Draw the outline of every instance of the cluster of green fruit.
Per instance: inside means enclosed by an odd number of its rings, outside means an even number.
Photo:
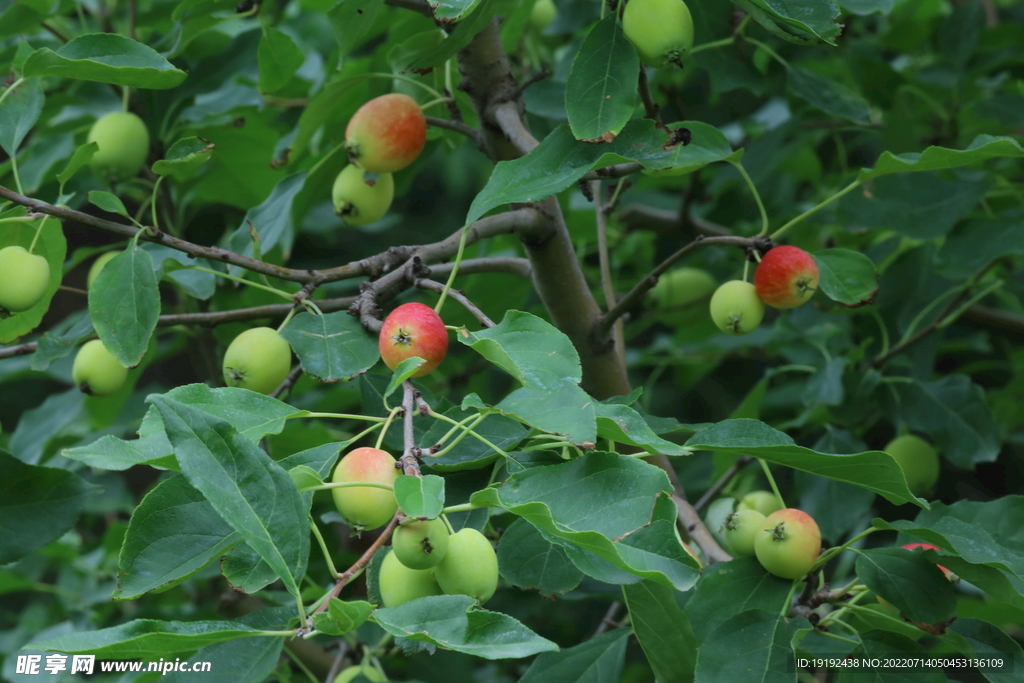
[[[710,315],[717,327],[728,334],[741,335],[750,333],[759,326],[763,318],[766,304],[777,309],[791,309],[806,303],[816,291],[819,279],[818,267],[812,256],[802,249],[791,246],[777,246],[765,253],[755,271],[753,284],[742,280],[733,280],[718,286],[710,274],[695,268],[678,268],[662,276],[652,291],[652,296],[664,310],[684,309],[710,295]],[[686,318],[674,316],[675,322],[684,323]]]
[[[767,571],[781,578],[793,580],[805,576],[812,568],[820,555],[821,547],[820,531],[814,519],[801,510],[790,508],[783,508],[777,496],[767,491],[756,491],[746,495],[740,500],[736,510],[728,515],[721,531],[729,550],[736,556],[755,556]]]
[[[390,207],[394,196],[394,183],[392,174],[410,165],[421,153],[426,141],[426,121],[420,105],[412,98],[404,94],[392,93],[375,98],[362,105],[347,125],[345,146],[351,163],[338,174],[332,187],[332,199],[336,213],[350,225],[366,225],[381,220]]]
[[[379,584],[382,601],[386,607],[394,607],[417,598],[445,594],[465,594],[483,603],[490,599],[497,587],[498,565],[495,551],[484,535],[468,526],[452,534],[444,520],[438,518],[429,520],[405,519],[394,530],[391,550],[380,565]],[[396,460],[388,453],[377,448],[363,447],[351,451],[338,461],[332,476],[333,483],[354,485],[332,489],[332,493],[339,513],[348,525],[356,531],[378,528],[388,523],[398,511],[398,503],[392,488],[399,473]]]

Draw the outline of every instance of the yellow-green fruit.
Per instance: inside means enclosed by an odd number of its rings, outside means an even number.
[[[538,31],[542,30],[552,23],[556,16],[557,10],[553,0],[536,0],[531,11],[530,22],[533,28]]]
[[[81,347],[76,356],[73,364],[72,375],[74,383],[85,393],[96,396],[106,396],[117,392],[123,385],[127,377],[128,371],[113,357],[100,340],[96,339],[88,342]]]
[[[287,377],[291,369],[291,351],[287,342],[274,329],[267,327],[256,327],[245,331],[236,337],[228,347],[223,362],[223,376],[227,386],[247,389],[264,394],[269,394],[276,390]]]
[[[392,542],[393,552],[402,563],[411,569],[427,569],[436,565],[442,561],[447,552],[449,541],[449,536],[447,527],[443,521],[439,519],[421,521],[400,525],[394,532]]]
[[[381,564],[378,581],[381,597],[385,607],[395,607],[417,598],[440,595],[442,591],[435,577],[435,569],[422,570],[410,569],[399,561],[394,552],[389,552]]]
[[[622,23],[624,33],[636,49],[642,61],[652,67],[661,67],[671,63],[681,66],[681,58],[694,44],[694,27],[691,13],[683,0],[630,0],[624,10]]]
[[[332,494],[339,513],[348,525],[357,531],[377,528],[389,523],[397,510],[398,504],[392,489],[362,486],[332,488]],[[362,447],[353,450],[340,459],[333,473],[332,482],[338,483],[367,482],[392,486],[399,473],[395,466],[396,461],[389,453],[376,448]]]
[[[730,514],[723,525],[723,535],[732,554],[738,556],[753,556],[755,552],[754,542],[757,535],[764,527],[766,516],[756,510],[748,509],[743,509]]]
[[[98,148],[89,163],[94,173],[99,177],[109,183],[121,182],[136,176],[145,163],[149,153],[149,134],[144,122],[135,114],[127,112],[114,112],[105,115],[95,122],[88,134],[87,141],[97,143]]]
[[[16,313],[28,310],[41,300],[49,284],[50,278],[50,266],[44,257],[29,253],[23,246],[8,246],[0,250],[0,307],[12,313]]]
[[[332,198],[336,213],[348,224],[360,226],[373,223],[384,217],[391,205],[394,194],[393,176],[389,173],[379,173],[371,186],[364,179],[365,171],[357,166],[349,165],[340,172],[335,181],[332,190]]]
[[[904,472],[910,490],[916,496],[925,496],[931,492],[939,478],[940,468],[939,458],[937,452],[933,446],[916,435],[910,434],[905,434],[891,441],[883,450],[899,463]]]
[[[713,321],[724,332],[735,335],[744,335],[750,333],[759,326],[764,314],[764,304],[759,297],[753,284],[743,281],[735,280],[724,283],[716,290],[710,301],[710,313]]]
[[[121,252],[115,251],[110,251],[103,254],[96,259],[91,266],[87,276],[87,288],[91,289],[94,282],[97,277],[107,263],[114,258]]]
[[[496,590],[498,579],[498,563],[494,549],[484,535],[474,529],[467,527],[449,537],[448,550],[444,558],[434,569],[434,575],[445,594],[463,594],[477,599],[481,604],[489,600]]]
[[[670,271],[660,276],[656,285],[651,291],[651,296],[658,308],[659,315],[667,323],[676,325],[685,323],[692,318],[691,313],[697,309],[695,303],[710,296],[716,290],[716,282],[710,274],[698,268],[682,267]]]
[[[360,675],[375,683],[384,683],[385,680],[377,669],[371,666],[353,666],[347,668],[338,674],[338,676],[334,679],[334,683],[349,683],[354,680]]]
[[[753,491],[743,496],[737,507],[738,510],[755,510],[765,516],[784,508],[782,504],[773,492],[765,491]]]

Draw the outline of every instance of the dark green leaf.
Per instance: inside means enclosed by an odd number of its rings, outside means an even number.
[[[301,189],[307,172],[303,171],[283,178],[274,188],[269,197],[247,212],[239,228],[231,235],[230,244],[233,251],[248,256],[254,256],[254,247],[250,229],[254,229],[259,237],[262,254],[266,254],[279,245],[287,257],[290,253],[294,237],[294,228],[291,215],[292,203],[296,195]],[[231,272],[236,275],[244,271],[240,268],[232,265]]]
[[[0,94],[4,98],[0,102],[0,147],[10,156],[17,153],[22,142],[37,121],[42,111],[45,99],[40,79],[31,78],[11,85]]]
[[[898,610],[913,621],[935,624],[945,621],[954,616],[956,609],[956,597],[949,581],[935,565],[914,551],[898,547],[868,549],[857,554],[856,574],[871,590],[894,605]]]
[[[198,648],[233,639],[258,635],[260,630],[248,627],[236,621],[201,621],[187,622],[144,619],[131,621],[118,626],[91,631],[81,631],[39,642],[30,643],[24,647],[48,651],[56,651],[68,654],[88,653],[104,659],[127,658],[140,658],[155,660],[166,655],[191,651]]]
[[[502,534],[497,552],[501,576],[510,584],[524,590],[537,590],[543,595],[548,596],[566,593],[578,586],[584,574],[572,564],[563,548],[546,540],[538,529],[524,519],[515,520]]]
[[[703,643],[697,657],[695,683],[716,683],[720,681],[758,680],[764,683],[774,683],[791,682],[795,676],[787,659],[792,656],[792,640],[800,629],[809,627],[808,622],[802,618],[787,620],[774,611],[770,613],[756,610],[748,610],[732,616],[714,630]]]
[[[639,63],[636,51],[626,38],[619,25],[616,13],[610,13],[591,30],[575,58],[568,79],[565,92],[566,108],[572,133],[579,140],[600,140],[608,134],[617,135],[630,119],[636,106]]]
[[[1024,233],[1024,219],[989,219],[969,221],[946,240],[936,256],[936,267],[941,274],[955,280],[965,280],[977,274],[986,266],[999,258],[1010,255],[1024,255],[1024,241],[1018,237]]]
[[[295,352],[305,372],[324,382],[347,381],[366,371],[378,361],[380,356],[376,339],[367,334],[357,319],[343,311],[321,315],[303,312],[293,318],[281,333]]]
[[[197,137],[190,137],[177,140],[166,153],[164,159],[154,162],[152,169],[155,174],[163,176],[170,175],[186,175],[193,172],[210,159],[215,146],[207,141]]]
[[[620,680],[624,663],[629,633],[629,629],[616,629],[584,641],[573,647],[564,649],[556,653],[545,652],[538,656],[523,676],[519,679],[519,683],[601,683]]]
[[[733,0],[745,10],[762,26],[779,37],[798,44],[813,43],[820,40],[833,45],[842,30],[838,23],[839,7],[830,0]]]
[[[912,152],[897,155],[884,151],[873,168],[861,170],[857,178],[862,181],[894,173],[936,170],[959,167],[978,163],[992,158],[1007,157],[1017,158],[1024,157],[1024,147],[1011,137],[998,137],[984,134],[977,136],[965,150],[957,150],[934,146],[929,147],[920,153]]]
[[[638,640],[658,681],[692,681],[694,674],[699,642],[691,627],[691,621],[676,601],[676,592],[671,588],[649,581],[643,581],[632,585],[624,586],[622,590],[632,625]]]
[[[89,191],[88,196],[89,202],[105,211],[118,214],[127,218],[129,217],[127,210],[121,200],[116,196],[108,192],[102,191]]]
[[[859,252],[845,249],[827,249],[812,255],[819,268],[819,287],[827,296],[847,306],[856,306],[871,302],[879,286],[877,269],[868,257]]]
[[[447,38],[435,48],[420,57],[407,69],[412,70],[426,69],[441,66],[469,44],[492,20],[498,3],[494,0],[479,0],[468,18],[464,17],[449,34]]]
[[[173,88],[181,84],[186,78],[186,73],[176,68],[150,47],[125,37],[111,33],[96,33],[76,37],[54,51],[47,48],[39,48],[26,61],[24,69],[26,76],[53,76],[100,82],[137,88],[160,89]]]
[[[857,124],[865,125],[870,123],[870,111],[868,103],[859,95],[837,80],[823,76],[804,68],[796,66],[787,70],[787,86],[793,94],[826,114],[845,119]]]
[[[658,437],[636,410],[625,405],[599,403],[595,405],[597,425],[597,436],[620,443],[640,447],[650,454],[681,455],[689,454],[688,450],[679,445]]]
[[[394,493],[402,512],[409,517],[436,519],[444,506],[445,498],[445,484],[444,479],[436,475],[427,475],[420,477],[399,475],[394,483]]]
[[[333,597],[329,602],[327,611],[316,614],[313,618],[313,625],[316,630],[325,634],[338,636],[343,635],[355,629],[367,620],[376,607],[367,601],[343,601]]]
[[[258,49],[259,77],[259,90],[264,93],[272,93],[282,88],[296,72],[305,60],[305,54],[288,35],[278,29],[271,27],[265,27]]]
[[[698,638],[704,641],[721,624],[731,616],[737,605],[772,613],[778,610],[788,594],[791,584],[768,573],[754,557],[745,557],[722,563],[715,563],[705,570],[695,589],[694,596],[687,602],[685,610]]]
[[[124,250],[107,263],[96,278],[88,293],[89,311],[93,324],[100,339],[109,352],[125,367],[133,367],[139,364],[149,344],[151,336],[156,327],[161,308],[158,284],[150,254],[136,246]]]
[[[220,567],[222,575],[234,591],[247,594],[256,593],[272,583],[278,580],[278,576],[266,561],[246,543],[239,541],[237,547],[228,552],[222,559]]]
[[[90,162],[92,157],[98,149],[97,142],[88,142],[78,147],[65,168],[57,177],[58,182],[63,186],[75,173]]]

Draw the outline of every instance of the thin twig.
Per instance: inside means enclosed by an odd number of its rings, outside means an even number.
[[[41,22],[41,26],[46,30],[56,37],[62,42],[65,43],[69,42],[69,38],[64,35],[64,34],[47,22],[43,21],[45,22]]]
[[[88,292],[82,289],[68,286],[64,285],[59,285],[59,291],[63,291],[71,293],[82,296],[87,296]]]
[[[301,363],[294,367],[286,378],[269,396],[272,398],[277,398],[285,391],[293,386],[303,372]]]
[[[616,302],[615,292],[612,280],[607,233],[607,214],[603,203],[602,190],[602,184],[600,180],[591,182],[591,189],[594,199],[599,261],[602,288],[605,299],[606,310],[612,309]],[[624,327],[621,317],[613,326],[613,337],[616,351],[625,363],[625,350]]]
[[[646,115],[645,117],[654,121],[657,127],[667,131],[668,129],[661,120],[660,111],[660,107],[654,100],[652,95],[645,65],[641,62],[639,71],[638,90],[645,109]]]
[[[484,150],[484,144],[483,135],[481,131],[462,122],[458,121],[431,116],[425,116],[427,124],[459,133],[467,137],[482,151]]]
[[[620,221],[631,228],[649,228],[662,233],[668,233],[684,228],[689,224],[696,233],[708,236],[723,236],[732,234],[730,230],[724,226],[712,222],[690,213],[681,222],[679,213],[675,211],[659,209],[645,205],[632,203],[623,207],[617,214]]]
[[[698,247],[713,245],[729,245],[744,248],[753,246],[758,242],[758,238],[750,238],[735,236],[720,236],[716,237],[700,237],[686,245],[659,264],[651,273],[639,282],[611,309],[602,318],[598,327],[599,333],[607,333],[613,323],[641,300],[644,296],[658,282],[658,277],[684,256]]]
[[[475,304],[471,302],[462,290],[449,289],[448,296],[461,304],[485,327],[494,327],[495,323]],[[431,291],[440,292],[444,290],[444,284],[436,281],[422,278],[419,278],[414,281],[414,285],[419,288]]]
[[[734,464],[713,484],[697,502],[694,506],[694,509],[699,512],[702,508],[724,488],[740,470],[754,459],[748,456],[740,456]]]
[[[622,603],[618,601],[613,601],[606,612],[595,632],[590,638],[595,638],[601,635],[608,630],[609,627],[613,626],[617,627],[616,619],[618,612],[622,607]]]

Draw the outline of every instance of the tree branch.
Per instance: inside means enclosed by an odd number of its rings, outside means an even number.
[[[699,247],[717,244],[737,246],[743,248],[754,246],[761,238],[749,238],[734,236],[700,237],[686,245],[662,262],[647,276],[639,282],[610,310],[601,318],[599,331],[607,331],[615,321],[641,300],[644,296],[658,282],[658,277],[689,252]]]
[[[494,327],[495,323],[476,305],[468,299],[463,291],[452,288],[448,292],[448,296],[461,304],[485,327]],[[444,283],[422,278],[415,280],[414,285],[419,288],[440,293],[445,289]]]
[[[672,497],[677,504],[679,521],[691,538],[701,549],[710,562],[728,561],[733,558],[720,547],[692,505],[682,496],[674,493]]]
[[[660,112],[660,106],[655,102],[650,89],[650,85],[645,65],[641,62],[639,70],[638,87],[638,91],[645,109],[646,118],[653,120],[658,128],[668,130],[661,119]]]
[[[460,121],[458,121],[431,116],[425,116],[427,124],[459,133],[470,139],[478,149],[485,152],[485,147],[482,132]]]
[[[635,203],[624,206],[617,214],[620,221],[631,228],[650,228],[661,233],[673,232],[690,225],[696,233],[708,236],[721,236],[733,234],[728,228],[704,219],[696,215],[688,214],[681,222],[679,214],[675,211],[659,209],[645,205]]]

